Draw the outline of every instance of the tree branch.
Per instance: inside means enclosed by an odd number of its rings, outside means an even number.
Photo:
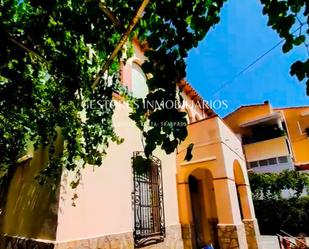
[[[106,5],[104,5],[101,1],[99,4],[99,7],[104,13],[113,23],[116,27],[122,31],[124,31],[124,28],[121,23],[112,12],[112,11],[109,10]]]
[[[96,77],[92,86],[93,89],[97,86],[99,82],[101,77],[103,76],[105,72],[109,67],[114,59],[122,48],[126,42],[129,36],[140,19],[144,11],[148,4],[149,4],[150,0],[143,0],[143,1],[137,11],[123,35],[112,53],[102,67],[100,71],[96,76]]]
[[[34,51],[30,49],[10,36],[8,36],[8,40],[12,42],[16,45],[29,53],[34,55],[36,57],[43,61],[49,65],[50,65],[50,62],[48,61],[43,57]]]

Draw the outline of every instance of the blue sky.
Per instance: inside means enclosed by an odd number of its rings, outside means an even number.
[[[267,26],[267,17],[262,15],[262,7],[259,0],[228,0],[223,9],[221,15],[221,22],[211,30],[197,48],[191,51],[187,60],[187,79],[192,85],[202,96],[206,100],[213,104],[216,100],[227,101],[229,108],[215,108],[216,112],[222,116],[227,114],[242,105],[261,103],[265,100],[269,100],[274,107],[309,105],[309,97],[306,96],[305,83],[298,82],[296,78],[289,75],[290,65],[295,61],[299,59],[304,60],[308,55],[306,49],[302,46],[287,54],[283,54],[280,46],[275,49],[256,64],[217,93],[212,94],[218,89],[227,81],[232,78],[249,64],[280,41],[279,37],[271,28]]]

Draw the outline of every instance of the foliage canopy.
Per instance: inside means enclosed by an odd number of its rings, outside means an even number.
[[[118,137],[113,128],[112,119],[114,109],[110,106],[104,109],[98,106],[88,109],[83,108],[90,102],[111,101],[114,92],[128,94],[120,87],[119,70],[122,56],[124,52],[120,51],[104,73],[100,74],[102,65],[108,61],[115,48],[132,22],[142,1],[138,0],[52,0],[43,1],[33,0],[0,0],[0,171],[2,176],[8,174],[18,158],[26,148],[30,140],[36,149],[40,146],[48,148],[50,157],[49,165],[44,172],[45,177],[55,178],[64,166],[67,170],[77,170],[77,161],[93,165],[101,165],[102,159],[110,142],[122,143],[122,139]],[[177,83],[185,76],[185,59],[190,49],[197,46],[199,41],[203,39],[211,27],[220,21],[219,14],[225,0],[159,0],[149,2],[133,32],[128,33],[129,40],[135,37],[147,42],[150,49],[146,53],[148,60],[142,67],[145,73],[154,76],[146,81],[150,92],[145,99],[134,100],[140,103],[149,100],[160,102],[164,100],[178,101]],[[172,123],[186,123],[185,114],[176,109],[166,109],[154,108],[148,111],[141,103],[138,108],[133,108],[130,116],[141,130],[145,141],[145,154],[150,155],[158,145],[168,153],[173,152],[177,146],[187,135],[186,126],[161,126],[164,121]],[[308,1],[300,0],[277,1],[261,0],[264,7],[264,14],[269,15],[269,25],[285,39],[284,52],[290,51],[293,45],[306,44],[306,36],[302,35],[295,37],[291,30],[299,13],[303,12],[303,17],[308,18]],[[293,64],[291,72],[301,80],[309,76],[309,60]],[[61,153],[55,154],[55,140],[61,135],[65,146]],[[95,78],[99,79],[97,87],[92,88]],[[132,49],[126,51],[129,58]],[[80,117],[83,110],[86,118]],[[150,124],[149,128],[145,129],[145,124]]]
[[[35,147],[43,146],[49,149],[50,162],[43,175],[55,178],[63,167],[74,171],[77,167],[76,161],[81,161],[85,164],[100,165],[110,142],[123,142],[114,131],[112,121],[113,107],[103,109],[98,106],[88,109],[83,108],[89,103],[99,100],[111,101],[114,92],[123,92],[120,87],[119,72],[121,57],[124,51],[120,51],[104,75],[100,77],[97,87],[93,89],[92,85],[102,66],[113,52],[124,32],[125,28],[129,26],[142,1],[136,0],[108,0],[101,2],[97,0],[63,0],[49,1],[27,0],[1,0],[0,11],[0,148],[0,162],[2,174],[7,174],[16,160],[26,148],[28,141],[32,141]],[[141,19],[137,24],[134,31],[129,34],[129,39],[136,37],[143,41],[147,41],[150,48],[146,54],[149,60],[142,67],[146,74],[150,73],[154,76],[147,81],[150,92],[146,98],[159,101],[165,100],[178,100],[177,84],[185,75],[185,64],[184,59],[191,48],[197,45],[211,27],[219,21],[219,13],[224,1],[195,0],[171,1],[150,1]],[[158,145],[170,154],[187,135],[185,126],[160,127],[162,121],[179,121],[186,122],[185,114],[176,109],[160,109],[146,110],[141,107],[133,109],[130,116],[142,131],[146,142],[145,151],[148,156]],[[64,151],[55,157],[54,143],[60,133],[55,131],[57,127],[61,128],[61,135],[64,141]],[[153,125],[148,130],[144,130],[146,119]],[[85,112],[86,119],[81,118],[81,111]],[[134,100],[143,103],[144,99]],[[130,48],[127,53],[130,57]],[[150,110],[150,115],[146,117]]]
[[[309,95],[309,25],[309,2],[306,0],[260,0],[263,6],[263,14],[268,16],[268,25],[277,32],[280,37],[284,39],[284,43],[282,47],[283,52],[286,53],[292,50],[294,46],[304,45],[308,55],[306,60],[303,61],[299,60],[292,64],[290,74],[297,77],[299,81],[306,80],[307,90],[307,95]]]
[[[296,236],[302,233],[309,234],[309,196],[304,196],[305,191],[309,194],[309,174],[295,171],[284,171],[278,174],[274,173],[259,174],[253,173],[249,173],[250,186],[253,194],[253,198],[256,216],[258,221],[261,234],[268,235],[276,235],[282,230]],[[288,190],[289,194],[287,192],[283,195],[284,190]]]
[[[282,190],[288,190],[292,191],[291,193],[291,197],[299,198],[306,190],[309,194],[309,174],[307,173],[299,172],[294,170],[292,171],[286,170],[279,173],[265,173],[261,174],[255,173],[249,173],[249,177],[251,189],[253,194],[253,198],[257,200],[262,199],[282,199]]]

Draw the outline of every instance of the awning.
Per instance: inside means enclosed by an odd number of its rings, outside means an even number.
[[[271,121],[276,121],[281,118],[281,114],[279,112],[275,112],[264,116],[259,117],[259,118],[248,121],[241,124],[240,123],[240,127],[247,127],[259,124],[267,123]]]

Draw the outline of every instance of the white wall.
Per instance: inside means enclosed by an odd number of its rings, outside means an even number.
[[[100,167],[86,166],[86,169],[81,170],[82,180],[77,189],[73,190],[69,185],[74,178],[74,173],[64,173],[62,177],[60,199],[60,204],[58,218],[57,241],[67,241],[101,236],[109,234],[118,234],[132,231],[134,226],[133,222],[132,196],[133,186],[132,163],[133,151],[143,151],[142,138],[142,134],[133,121],[128,117],[130,110],[125,102],[122,106],[118,103],[113,119],[113,123],[117,134],[124,139],[124,143],[117,145],[111,143],[106,157]],[[165,220],[166,226],[179,224],[178,207],[176,187],[176,158],[175,153],[167,156],[163,151],[157,150],[153,154],[162,160],[162,168],[164,199]],[[131,85],[134,97],[144,97],[148,90],[145,80],[145,76],[138,65],[132,61],[144,62],[143,54],[139,51],[135,51],[137,52],[133,58],[128,61],[126,70],[132,70],[131,72],[127,71],[129,78],[125,79],[128,83],[124,82],[124,85]],[[78,197],[75,202],[76,206],[72,206],[72,198],[75,193]]]
[[[134,151],[139,151],[143,150],[141,139],[141,132],[136,128],[134,124],[128,117],[128,113],[122,110],[116,110],[114,121],[117,133],[126,140],[120,145],[111,145],[101,167],[86,166],[82,171],[82,180],[80,186],[74,191],[69,185],[73,177],[73,173],[65,173],[62,177],[58,223],[57,240],[62,241],[73,240],[85,238],[101,236],[107,234],[115,234],[132,231],[133,227],[133,213],[131,200],[131,194],[133,190],[132,181],[133,183],[131,158]],[[165,217],[166,225],[173,225],[179,223],[177,202],[176,183],[176,169],[175,154],[167,156],[163,151],[156,151],[155,155],[161,159],[162,163],[164,195]],[[75,200],[76,206],[72,206],[72,198],[75,192],[79,197]]]

